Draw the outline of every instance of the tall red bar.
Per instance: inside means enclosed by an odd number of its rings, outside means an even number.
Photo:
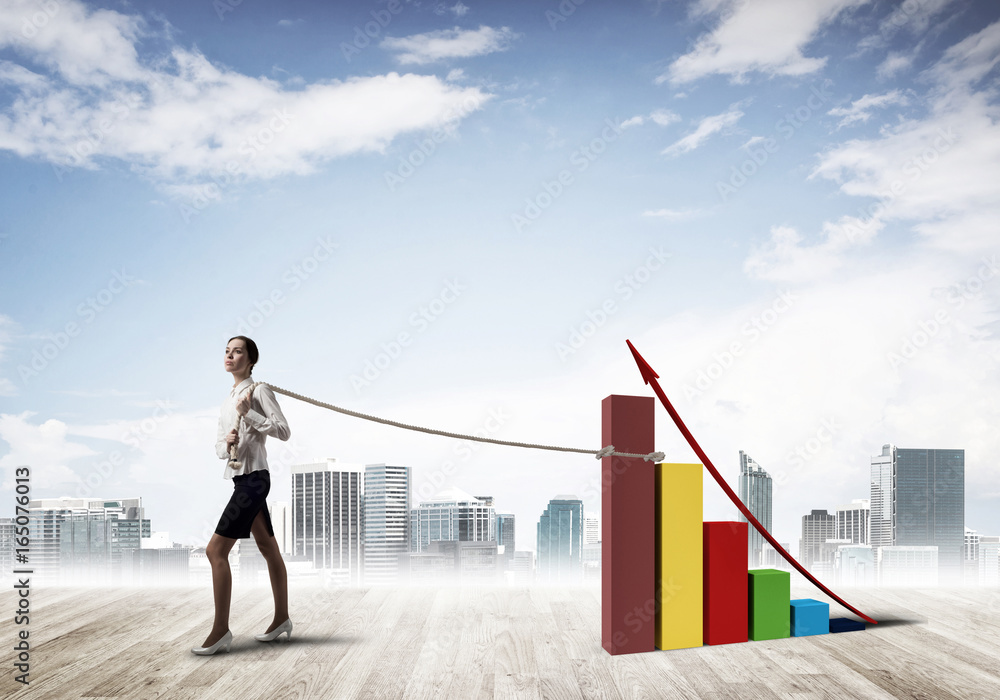
[[[711,645],[748,642],[748,599],[747,572],[748,522],[703,522],[704,569],[703,626],[704,644]]]
[[[639,458],[603,457],[602,466],[602,647],[612,655],[653,651],[656,613],[655,584],[655,498],[654,465]],[[615,451],[642,454],[654,452],[654,397],[611,395],[602,401],[602,446],[614,445]]]

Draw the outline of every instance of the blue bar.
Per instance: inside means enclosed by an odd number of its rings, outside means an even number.
[[[830,630],[829,625],[829,604],[811,599],[796,599],[790,601],[790,625],[792,637],[798,637],[823,634],[827,634]]]

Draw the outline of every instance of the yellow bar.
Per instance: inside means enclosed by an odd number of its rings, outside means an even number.
[[[703,646],[703,466],[699,464],[657,464],[655,468],[656,552],[656,589],[655,646],[661,650]]]

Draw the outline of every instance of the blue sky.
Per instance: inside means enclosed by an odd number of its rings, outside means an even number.
[[[229,494],[213,446],[219,405],[231,385],[220,360],[227,338],[240,331],[253,336],[262,351],[257,378],[336,404],[408,422],[511,440],[599,448],[601,399],[612,393],[648,395],[623,340],[629,337],[661,376],[662,385],[718,467],[734,482],[741,448],[776,476],[774,534],[795,546],[802,514],[868,496],[869,460],[884,444],[966,449],[967,524],[985,534],[999,534],[998,344],[1000,163],[997,96],[1000,8],[995,3],[928,0],[907,2],[821,1],[335,3],[94,3],[7,1],[0,11],[0,267],[4,286],[0,314],[0,492],[12,496],[14,467],[33,466],[33,496],[143,497],[154,527],[187,544],[206,541]],[[498,506],[518,515],[518,548],[534,549],[534,525],[550,497],[576,492],[593,513],[600,509],[599,464],[591,458],[461,444],[365,424],[282,398],[293,440],[271,446],[275,501],[287,497],[289,464],[317,459],[412,465],[416,501],[445,485],[496,497]],[[657,446],[672,462],[695,460],[663,412],[657,414]],[[715,486],[706,484],[706,519],[736,515]]]

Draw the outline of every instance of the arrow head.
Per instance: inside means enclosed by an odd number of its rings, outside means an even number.
[[[627,338],[626,342],[637,364],[645,384],[649,384],[660,377],[642,357]]]

